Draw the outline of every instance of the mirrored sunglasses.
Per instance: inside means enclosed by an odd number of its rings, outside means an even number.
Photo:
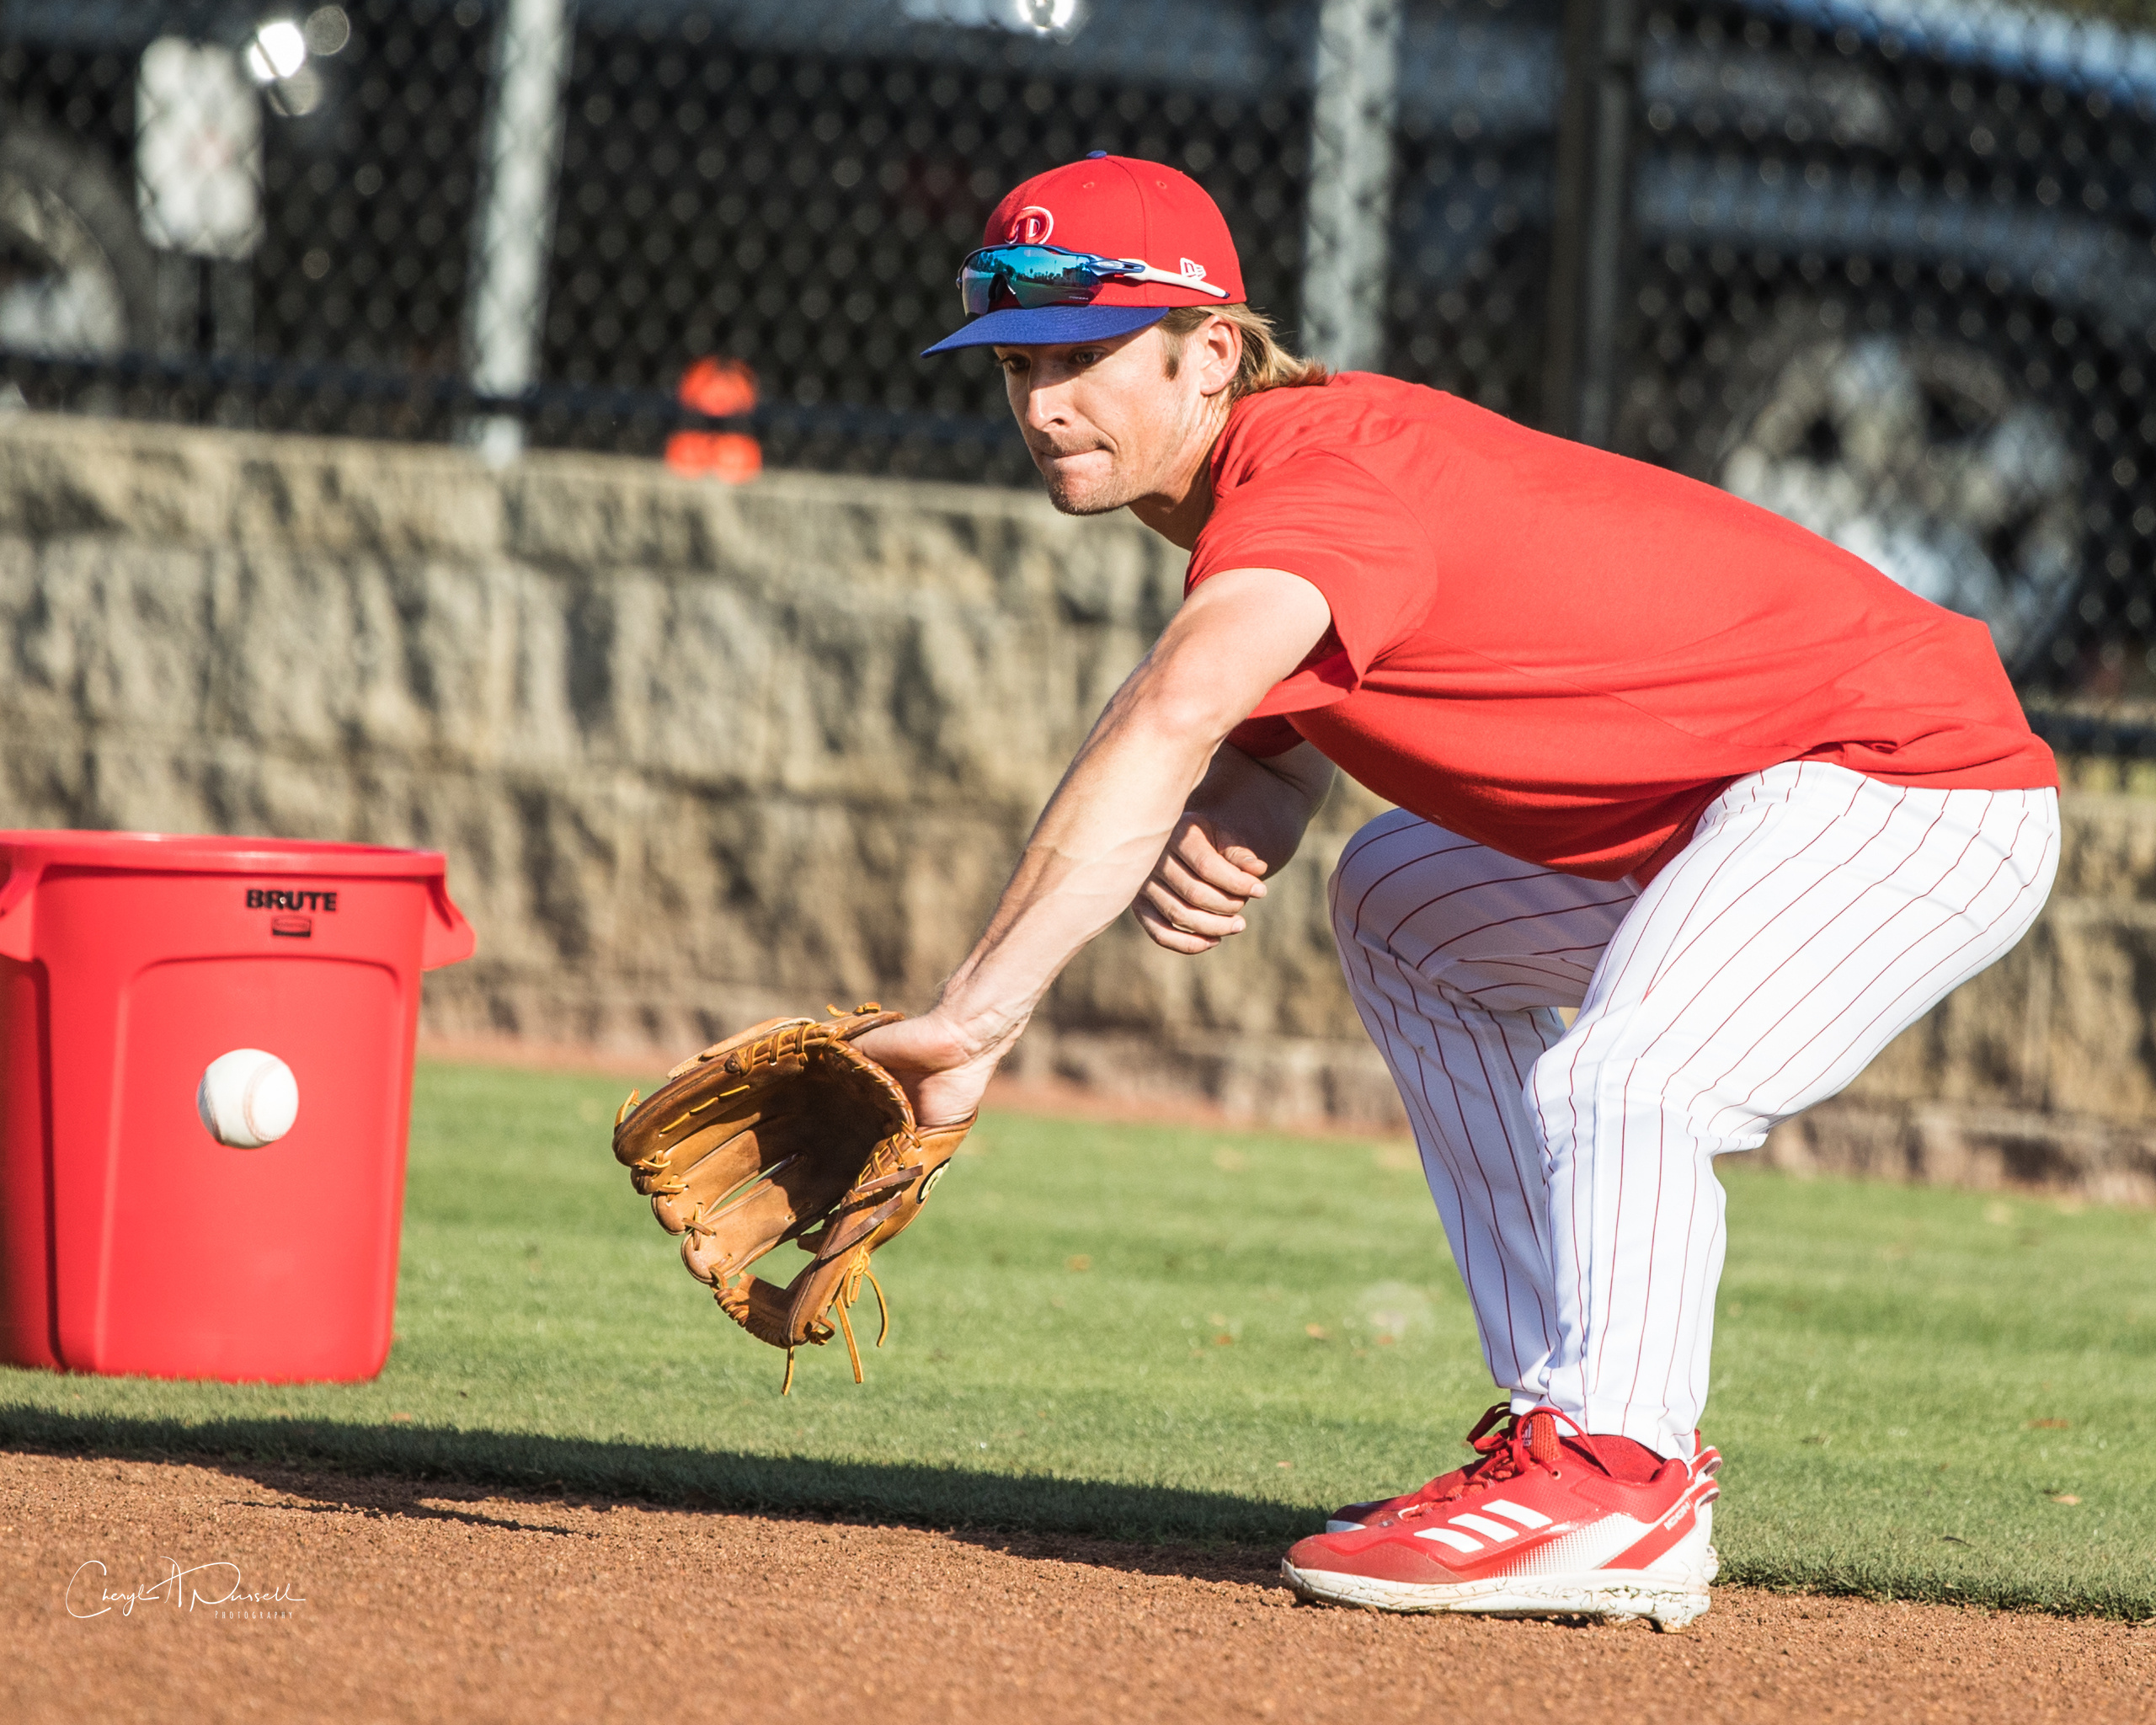
[[[1113,282],[1155,283],[1191,289],[1225,301],[1228,290],[1198,278],[1155,268],[1143,261],[1072,252],[1041,244],[1011,244],[979,248],[963,260],[958,278],[964,314],[972,318],[989,312],[1000,294],[1006,294],[1022,309],[1091,303],[1103,286]]]

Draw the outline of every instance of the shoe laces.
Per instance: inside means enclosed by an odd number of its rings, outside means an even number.
[[[1467,1437],[1469,1445],[1481,1458],[1455,1476],[1447,1476],[1450,1482],[1444,1491],[1431,1491],[1422,1501],[1401,1513],[1413,1516],[1436,1504],[1453,1502],[1471,1492],[1488,1488],[1537,1470],[1555,1471],[1562,1454],[1558,1422],[1562,1420],[1576,1436],[1584,1436],[1568,1418],[1550,1408],[1538,1408],[1524,1414],[1513,1414],[1508,1403],[1500,1402],[1489,1408]]]

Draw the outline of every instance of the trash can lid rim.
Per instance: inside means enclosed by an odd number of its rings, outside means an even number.
[[[0,860],[53,865],[281,874],[331,873],[390,877],[438,876],[446,871],[446,858],[440,852],[348,842],[244,836],[175,835],[147,832],[70,830],[0,830]]]

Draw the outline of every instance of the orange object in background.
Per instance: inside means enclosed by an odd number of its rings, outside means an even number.
[[[686,475],[713,478],[727,483],[740,483],[756,477],[762,468],[760,445],[754,436],[741,433],[683,430],[668,439],[664,459],[671,470]],[[745,413],[756,405],[757,392],[754,372],[742,361],[710,357],[696,361],[684,374],[677,393],[683,405],[714,417]]]

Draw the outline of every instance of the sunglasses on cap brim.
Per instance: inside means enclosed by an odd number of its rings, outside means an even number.
[[[958,277],[963,312],[974,318],[990,311],[999,293],[1007,293],[1021,310],[1091,303],[1103,287],[1112,283],[1151,283],[1190,289],[1225,301],[1228,290],[1196,277],[1161,270],[1139,260],[1076,253],[1041,244],[1010,244],[979,248],[963,261]]]

